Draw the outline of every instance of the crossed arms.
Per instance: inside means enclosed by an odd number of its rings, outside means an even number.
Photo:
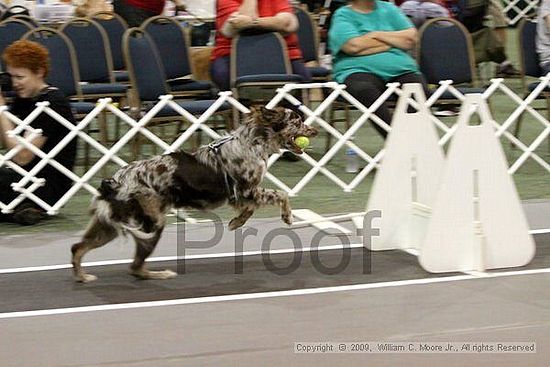
[[[374,54],[386,51],[393,47],[405,50],[409,50],[415,45],[417,38],[417,32],[415,28],[410,28],[399,31],[375,31],[367,33],[361,36],[350,39],[342,46],[342,51],[347,54],[353,56],[361,56]]]

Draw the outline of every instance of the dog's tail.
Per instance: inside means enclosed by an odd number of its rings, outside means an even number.
[[[98,189],[100,196],[96,197],[93,201],[91,208],[91,214],[95,214],[100,221],[104,223],[114,225],[112,226],[117,227],[115,222],[112,219],[112,210],[111,203],[115,201],[118,190],[120,186],[115,180],[111,179],[103,179]]]
[[[93,210],[99,221],[110,225],[116,229],[120,235],[125,235],[129,232],[138,238],[146,240],[155,237],[156,233],[154,232],[145,232],[143,223],[137,222],[131,217],[120,218],[117,214],[113,212],[112,202],[105,200],[100,197],[95,200]]]
[[[153,231],[147,231],[143,222],[139,221],[132,215],[133,211],[127,205],[133,201],[121,200],[117,197],[121,186],[115,179],[103,179],[98,189],[100,196],[96,198],[93,204],[93,211],[99,220],[112,226],[118,230],[120,234],[124,235],[128,232],[132,234],[138,238],[147,240],[152,238],[157,234]]]

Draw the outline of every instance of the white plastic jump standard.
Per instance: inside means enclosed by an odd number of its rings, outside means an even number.
[[[435,126],[431,121],[424,94],[420,84],[405,84],[397,105],[392,122],[392,130],[386,141],[384,158],[375,178],[366,211],[381,210],[381,216],[375,225],[380,231],[380,236],[372,237],[370,250],[379,250],[420,248],[425,232],[426,222],[433,204],[444,164],[444,153],[438,142],[438,136]],[[417,112],[408,114],[407,109],[411,96],[416,100]]]
[[[489,269],[522,266],[530,262],[535,253],[535,246],[513,182],[508,170],[504,153],[493,128],[493,122],[486,102],[480,94],[467,95],[457,122],[457,129],[450,146],[445,167],[424,242],[420,249],[419,260],[423,268],[430,272],[481,271]],[[478,114],[481,121],[480,125],[470,126],[470,121],[474,112]]]

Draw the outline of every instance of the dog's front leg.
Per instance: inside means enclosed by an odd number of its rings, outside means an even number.
[[[257,187],[253,194],[254,201],[257,206],[272,205],[279,205],[281,210],[281,218],[286,224],[291,225],[292,223],[292,217],[290,201],[287,194],[283,192],[276,190],[272,189],[268,189],[261,187]]]
[[[251,205],[249,206],[241,207],[238,215],[229,222],[228,228],[232,231],[244,225],[249,218],[251,217],[254,212],[255,208]]]

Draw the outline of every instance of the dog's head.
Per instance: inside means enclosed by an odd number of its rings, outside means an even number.
[[[295,140],[298,136],[312,137],[316,136],[318,132],[316,128],[304,124],[302,119],[299,114],[292,110],[281,107],[276,107],[272,109],[268,109],[264,107],[252,108],[253,119],[254,123],[269,128],[273,133],[274,137],[279,145],[279,148],[286,149],[296,154],[300,154],[304,151],[296,145]]]

